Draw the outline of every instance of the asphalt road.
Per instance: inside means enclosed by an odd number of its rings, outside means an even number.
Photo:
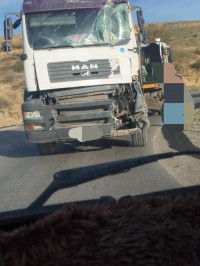
[[[142,156],[149,155],[154,153],[154,143],[156,140],[156,136],[161,129],[161,121],[160,116],[150,116],[151,126],[148,133],[148,146],[135,148],[130,146],[129,137],[124,137],[113,139],[103,139],[84,144],[78,142],[64,143],[58,143],[56,155],[44,156],[40,156],[37,151],[35,145],[27,142],[23,129],[23,127],[13,127],[5,128],[0,130],[0,193],[1,199],[0,212],[10,210],[26,208],[39,196],[52,181],[54,173],[62,170],[120,160]],[[91,182],[68,189],[64,189],[57,192],[48,200],[46,204],[83,200],[108,196],[134,195],[173,188],[182,187],[179,183],[163,169],[159,162],[155,162],[147,165],[137,167],[127,172],[116,175],[107,176]]]

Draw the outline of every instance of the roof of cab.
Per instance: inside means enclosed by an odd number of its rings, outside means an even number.
[[[22,10],[23,13],[31,13],[49,11],[70,9],[71,10],[75,9],[92,8],[102,8],[106,3],[111,2],[112,2],[116,4],[122,3],[126,3],[129,1],[127,0],[24,0]]]

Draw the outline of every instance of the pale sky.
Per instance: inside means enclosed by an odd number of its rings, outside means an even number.
[[[143,7],[145,22],[158,22],[173,21],[196,20],[200,20],[200,0],[166,0],[168,1],[160,0],[130,0],[131,4]],[[3,35],[3,26],[4,14],[7,12],[18,12],[21,10],[22,0],[8,0],[4,1],[0,1],[0,35]],[[19,33],[21,29],[19,29],[13,33]]]

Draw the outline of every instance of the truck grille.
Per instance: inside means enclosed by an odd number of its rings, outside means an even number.
[[[59,99],[57,103],[54,107],[58,114],[57,120],[61,127],[65,127],[69,128],[77,126],[86,125],[101,125],[115,122],[112,116],[113,108],[113,100],[110,100],[106,94],[95,93],[91,93],[86,96],[81,95],[74,98],[70,96],[64,99]]]
[[[62,62],[48,63],[47,67],[48,67],[49,78],[51,83],[65,82],[70,81],[86,80],[93,79],[106,79],[106,78],[118,75],[120,73],[119,60],[117,59],[111,59],[109,60],[90,60],[86,62],[75,61],[67,62]]]

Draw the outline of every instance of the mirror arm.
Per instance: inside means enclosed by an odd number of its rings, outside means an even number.
[[[138,6],[132,5],[130,7],[131,11],[133,11],[138,8],[138,10],[139,8],[141,12],[142,8]]]

